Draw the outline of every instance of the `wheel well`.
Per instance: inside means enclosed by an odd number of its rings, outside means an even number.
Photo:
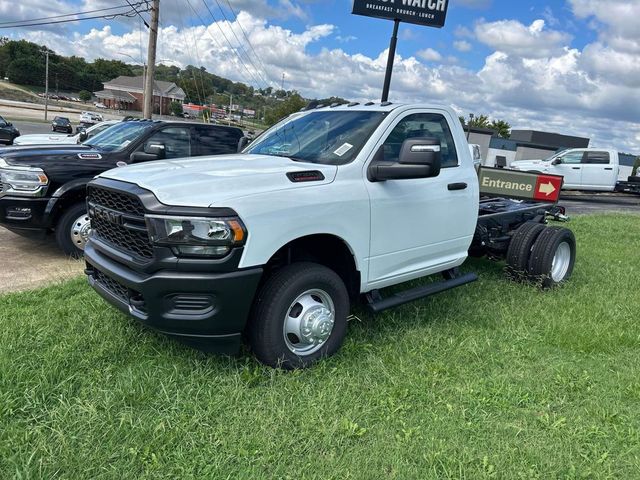
[[[342,279],[352,299],[356,299],[360,292],[360,273],[357,269],[353,255],[346,243],[338,237],[328,234],[317,234],[299,238],[288,243],[278,250],[266,264],[263,280],[267,278],[276,270],[292,263],[302,261],[309,261],[323,265],[335,271]]]
[[[60,218],[69,207],[78,203],[84,203],[86,200],[86,194],[85,192],[86,186],[82,186],[82,187],[74,189],[64,194],[56,203],[52,213],[51,224],[51,228],[55,228]]]

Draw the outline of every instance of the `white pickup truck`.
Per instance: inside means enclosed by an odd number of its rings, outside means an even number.
[[[584,149],[571,149],[560,152],[544,160],[527,160],[511,162],[510,168],[514,170],[560,175],[564,177],[563,189],[570,190],[611,191],[627,191],[640,193],[640,184],[633,178],[629,178],[629,181],[619,181],[621,170],[619,154],[616,150],[608,149],[588,148]]]
[[[104,121],[94,125],[81,132],[75,134],[58,134],[54,133],[48,134],[29,134],[18,137],[14,140],[13,145],[17,146],[30,145],[49,145],[53,146],[60,145],[73,145],[81,143],[114,125],[121,122],[113,120],[111,121]]]
[[[92,230],[85,252],[89,284],[107,301],[147,325],[190,344],[218,352],[235,353],[244,337],[260,362],[284,368],[301,368],[338,351],[345,335],[351,303],[360,300],[377,312],[472,282],[477,275],[458,271],[472,248],[472,254],[506,258],[511,277],[529,279],[549,288],[569,278],[575,261],[575,238],[569,229],[545,226],[548,215],[561,216],[556,204],[480,197],[479,183],[470,149],[456,113],[452,109],[427,105],[399,105],[386,102],[316,108],[292,115],[262,134],[240,154],[154,162],[123,167],[103,173],[88,185],[87,198]],[[549,177],[513,172],[517,180],[486,180],[488,185],[509,187],[531,197],[550,198]],[[380,289],[439,273],[442,278],[384,297]]]

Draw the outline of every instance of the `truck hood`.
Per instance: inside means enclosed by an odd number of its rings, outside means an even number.
[[[61,162],[85,162],[88,160],[106,158],[109,154],[97,150],[85,145],[61,145],[57,146],[49,145],[30,145],[9,147],[0,149],[0,158],[3,158],[9,165],[38,167],[44,169],[53,164]]]
[[[14,145],[18,146],[21,145],[40,145],[63,144],[77,144],[78,136],[76,135],[54,134],[29,134],[18,137],[14,140]]]
[[[103,173],[101,177],[133,183],[154,193],[158,200],[166,205],[204,207],[214,206],[225,207],[229,199],[275,191],[324,185],[334,181],[337,171],[337,166],[295,162],[288,158],[262,155],[247,155],[237,154],[174,160],[156,161],[145,164],[116,168]],[[323,180],[300,182],[291,181],[287,173],[318,171],[324,176]]]
[[[517,161],[511,162],[510,167],[514,169],[523,170],[532,170],[543,171],[551,166],[551,162],[544,160],[523,160],[521,161]]]

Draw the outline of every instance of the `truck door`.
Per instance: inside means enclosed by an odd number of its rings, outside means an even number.
[[[409,138],[430,137],[439,139],[441,144],[442,169],[438,177],[412,180],[390,180],[382,182],[371,182],[365,179],[370,199],[371,219],[370,257],[369,262],[369,281],[372,286],[386,286],[393,279],[401,281],[436,272],[455,262],[461,263],[466,256],[475,228],[478,211],[478,185],[476,173],[469,157],[467,144],[456,146],[448,123],[459,120],[441,111],[413,113],[409,112],[388,128],[379,144],[383,147],[385,161],[397,161],[403,141]],[[465,159],[469,164],[461,165],[461,159]]]
[[[608,151],[587,151],[583,159],[582,172],[582,186],[586,189],[600,190],[604,191],[609,190],[613,191],[618,177],[617,166],[613,164]]]
[[[560,163],[556,165],[552,165],[549,173],[560,175],[564,176],[564,183],[563,188],[572,188],[574,189],[581,188],[582,176],[582,160],[585,154],[581,149],[580,151],[570,151],[563,155],[557,157],[555,161],[559,161]]]

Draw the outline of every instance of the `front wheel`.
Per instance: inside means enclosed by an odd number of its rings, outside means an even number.
[[[258,294],[246,332],[249,343],[257,359],[267,365],[289,369],[304,368],[324,357],[332,355],[340,348],[346,333],[349,298],[344,282],[335,272],[324,266],[314,263],[302,262],[289,265],[276,272],[263,286]]]
[[[57,243],[62,250],[68,255],[77,258],[82,256],[91,229],[90,222],[85,203],[79,203],[70,207],[60,218],[56,226],[55,235]]]

